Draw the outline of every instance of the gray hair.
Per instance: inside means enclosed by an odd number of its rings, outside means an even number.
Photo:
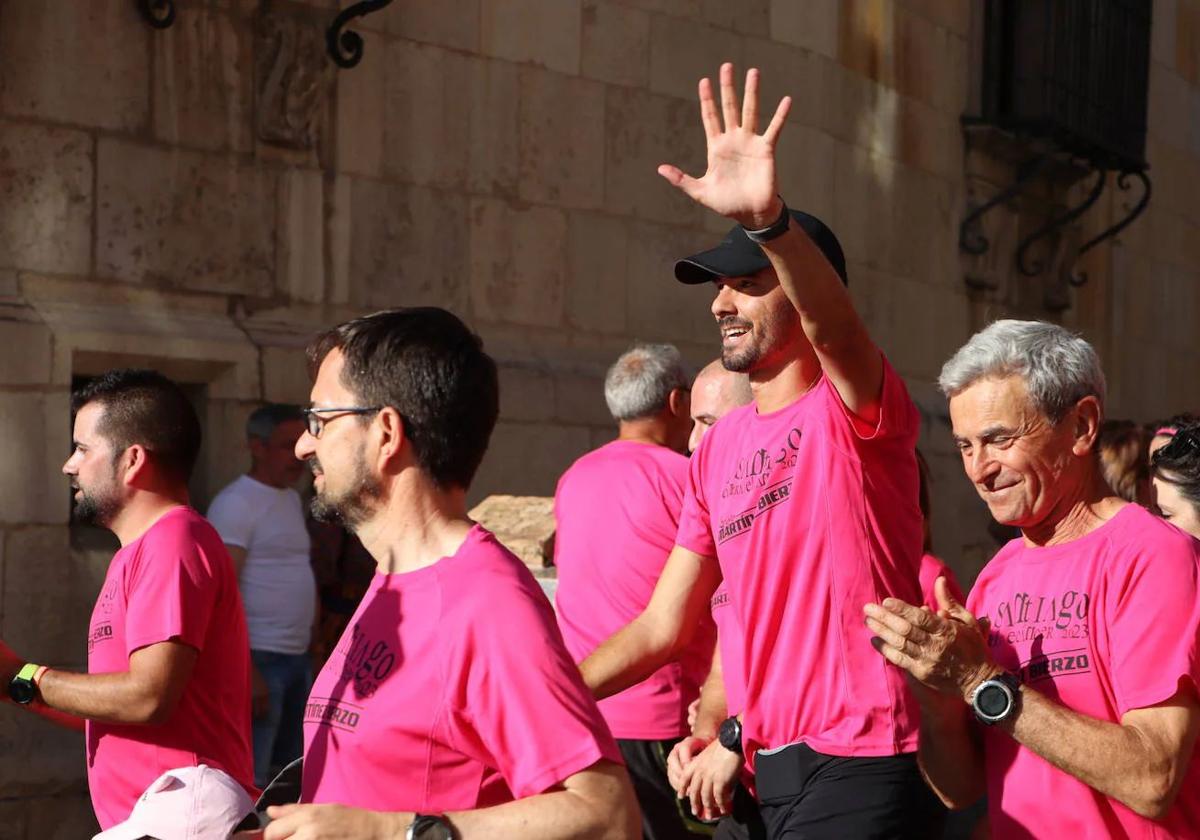
[[[305,421],[305,417],[299,406],[288,404],[268,403],[253,411],[249,416],[246,423],[246,434],[248,439],[269,440],[275,429],[284,422],[295,421]]]
[[[689,378],[679,351],[675,346],[667,344],[637,344],[626,351],[608,370],[605,381],[605,397],[610,413],[619,422],[652,416],[666,407],[672,390],[689,388]]]
[[[1085,339],[1056,324],[1038,321],[999,320],[977,333],[945,363],[938,380],[939,388],[950,398],[982,378],[1019,375],[1023,378],[1034,406],[1052,422],[1058,422],[1081,398],[1095,396],[1103,408],[1106,392],[1105,379],[1096,352]]]

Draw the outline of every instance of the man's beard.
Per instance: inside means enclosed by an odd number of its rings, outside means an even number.
[[[743,336],[742,344],[736,349],[728,349],[722,348],[722,365],[729,372],[746,373],[758,362],[762,355],[760,340],[751,323],[732,317],[720,319],[719,327],[722,331],[727,327],[734,326],[745,327],[747,331]]]
[[[796,331],[801,329],[799,313],[794,309],[790,309],[790,315],[777,313],[766,317],[757,325],[731,316],[721,319],[719,326],[723,329],[727,326],[745,326],[748,330],[744,335],[741,343],[736,349],[722,349],[721,361],[724,368],[728,371],[738,373],[751,373],[764,357],[773,350],[786,345]]]
[[[361,449],[357,454],[349,484],[343,491],[335,495],[326,490],[315,490],[309,507],[314,518],[322,522],[339,522],[352,532],[375,510],[372,503],[382,495],[381,483],[368,471]],[[311,467],[322,472],[325,477],[327,489],[330,479],[329,474],[323,470],[318,460],[314,457],[308,460]]]
[[[111,524],[120,509],[120,501],[115,494],[106,494],[90,493],[81,489],[79,498],[75,501],[74,512],[74,517],[77,522],[107,527]]]

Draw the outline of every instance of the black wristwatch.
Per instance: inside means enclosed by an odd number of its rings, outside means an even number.
[[[413,822],[409,826],[405,836],[407,840],[453,840],[453,831],[448,821],[442,816],[415,814]]]
[[[994,677],[984,681],[972,691],[971,705],[976,717],[981,723],[990,726],[998,724],[1011,718],[1017,713],[1020,703],[1020,681],[1014,674],[1002,672]]]
[[[16,703],[23,705],[27,705],[33,701],[37,695],[37,686],[34,678],[41,667],[31,662],[23,665],[9,683],[8,688],[9,697]]]
[[[718,734],[718,740],[723,747],[740,755],[743,754],[742,735],[742,726],[740,720],[735,716],[731,716],[721,723]]]

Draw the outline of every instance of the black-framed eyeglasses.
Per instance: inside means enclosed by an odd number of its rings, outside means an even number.
[[[306,408],[301,410],[305,417],[309,434],[315,438],[319,438],[324,426],[339,416],[354,415],[363,415],[380,411],[385,406],[377,406],[373,407],[338,407]],[[321,415],[337,415],[330,417],[325,417]]]

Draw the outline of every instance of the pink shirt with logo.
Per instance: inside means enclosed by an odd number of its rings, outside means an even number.
[[[602,759],[621,763],[619,751],[562,642],[549,603],[528,570],[488,532],[475,525],[456,554],[408,574],[376,574],[352,620],[312,688],[306,708],[302,800],[379,810],[433,813],[480,808],[538,794]]]
[[[1021,538],[1009,542],[981,572],[968,599],[968,609],[991,624],[989,645],[994,659],[1038,692],[1075,712],[1116,724],[1128,711],[1162,703],[1187,684],[1200,686],[1200,543],[1134,504],[1126,505],[1108,522],[1077,540],[1050,547],[1028,547]],[[1200,830],[1200,763],[1193,758],[1175,805],[1162,822],[1148,820],[1048,763],[998,729],[983,727],[990,823],[995,838],[1195,838]]]
[[[140,538],[121,548],[113,557],[90,621],[87,670],[92,674],[128,672],[130,656],[139,649],[170,640],[179,641],[199,651],[190,679],[170,720],[155,726],[127,726],[87,721],[86,729],[88,776],[94,811],[103,830],[127,819],[141,793],[166,770],[203,764],[223,770],[255,796],[250,729],[249,642],[233,564],[216,530],[191,507],[178,507],[165,514]]]
[[[561,476],[555,496],[556,532],[555,557],[558,579],[555,601],[559,625],[568,650],[576,662],[581,662],[604,641],[637,617],[648,603],[675,540],[688,470],[688,458],[665,447],[617,440],[581,457]],[[711,665],[715,629],[707,618],[682,654],[637,685],[599,702],[599,707],[615,738],[658,741],[687,735],[686,708],[695,699]]]
[[[711,428],[695,452],[677,542],[695,553],[717,557],[744,636],[741,646],[746,688],[743,727],[746,753],[802,741],[818,752],[843,756],[883,756],[916,750],[918,711],[900,673],[872,649],[861,606],[892,595],[919,604],[918,568],[923,541],[915,447],[920,418],[900,378],[885,361],[879,423],[872,429],[849,412],[826,376],[792,405],[762,416],[753,405],[734,410]]]

